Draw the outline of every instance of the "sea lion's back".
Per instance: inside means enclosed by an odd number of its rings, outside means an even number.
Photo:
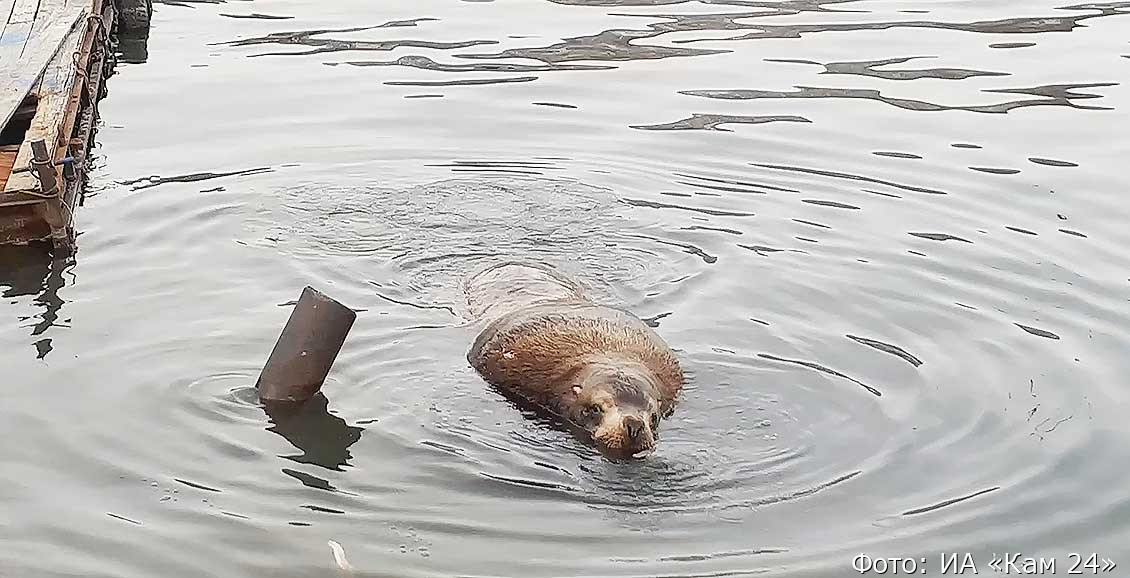
[[[551,301],[581,301],[587,299],[581,286],[556,271],[544,266],[512,262],[507,262],[492,266],[473,275],[465,281],[464,289],[470,314],[473,319],[496,318],[528,306]]]

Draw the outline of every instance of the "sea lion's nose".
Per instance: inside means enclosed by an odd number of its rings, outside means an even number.
[[[624,416],[624,423],[629,437],[634,440],[638,438],[643,432],[645,424],[643,420],[635,416]]]

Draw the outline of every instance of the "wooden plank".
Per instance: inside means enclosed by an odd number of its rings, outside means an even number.
[[[21,57],[38,16],[41,0],[14,0],[7,12],[3,13],[4,18],[3,25],[0,31],[0,62]]]
[[[69,3],[65,0],[39,0],[31,14],[32,21],[30,28],[26,33],[22,31],[27,22],[9,24],[0,43],[0,126],[6,125],[14,112],[40,77],[43,70],[51,61],[64,41],[88,12],[81,3],[74,1]],[[17,10],[24,9],[19,18],[25,18],[29,5],[22,3],[36,0],[18,0]]]
[[[2,146],[0,149],[0,189],[3,189],[15,161],[19,146]]]
[[[78,52],[84,40],[92,40],[87,33],[88,27],[83,26],[78,28],[66,38],[51,63],[43,72],[39,86],[37,112],[31,123],[15,161],[13,173],[3,190],[7,192],[36,189],[38,181],[29,170],[31,156],[30,141],[40,139],[47,141],[53,149],[59,146],[61,125],[69,110],[78,106],[73,94],[78,78],[74,54]]]
[[[7,27],[15,13],[16,1],[14,0],[0,0],[0,39],[2,39],[7,32]]]

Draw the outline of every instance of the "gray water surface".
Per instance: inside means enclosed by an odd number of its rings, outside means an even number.
[[[940,555],[970,553],[984,575],[995,553],[1055,558],[1059,575],[1091,552],[1130,568],[1130,354],[1130,216],[1126,163],[1130,156],[1130,2],[1075,4],[1053,0],[814,0],[158,1],[149,43],[127,43],[104,100],[91,188],[77,215],[80,253],[55,261],[32,249],[0,249],[0,577],[325,577],[337,575],[327,540],[340,542],[358,576],[597,577],[848,576],[855,556],[926,558],[918,570],[941,576]],[[634,310],[677,349],[692,380],[654,455],[639,464],[611,464],[570,436],[522,413],[484,385],[463,358],[475,331],[462,319],[461,277],[501,258],[556,264],[604,300]],[[251,387],[301,289],[310,283],[360,311],[323,397],[298,416],[266,415]]]

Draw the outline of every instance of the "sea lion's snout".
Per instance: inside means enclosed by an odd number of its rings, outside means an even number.
[[[628,435],[629,441],[637,444],[646,427],[645,421],[633,415],[625,416],[623,422]]]
[[[572,408],[580,408],[574,422],[588,429],[594,441],[602,452],[610,456],[634,457],[651,452],[656,446],[660,407],[655,389],[645,375],[634,372],[624,372],[620,368],[610,371],[597,367],[588,375],[583,387],[576,387]]]
[[[634,414],[628,414],[618,419],[612,424],[605,424],[594,432],[593,438],[602,453],[612,458],[625,459],[638,459],[650,454],[656,447],[657,438],[654,431],[644,419]]]

